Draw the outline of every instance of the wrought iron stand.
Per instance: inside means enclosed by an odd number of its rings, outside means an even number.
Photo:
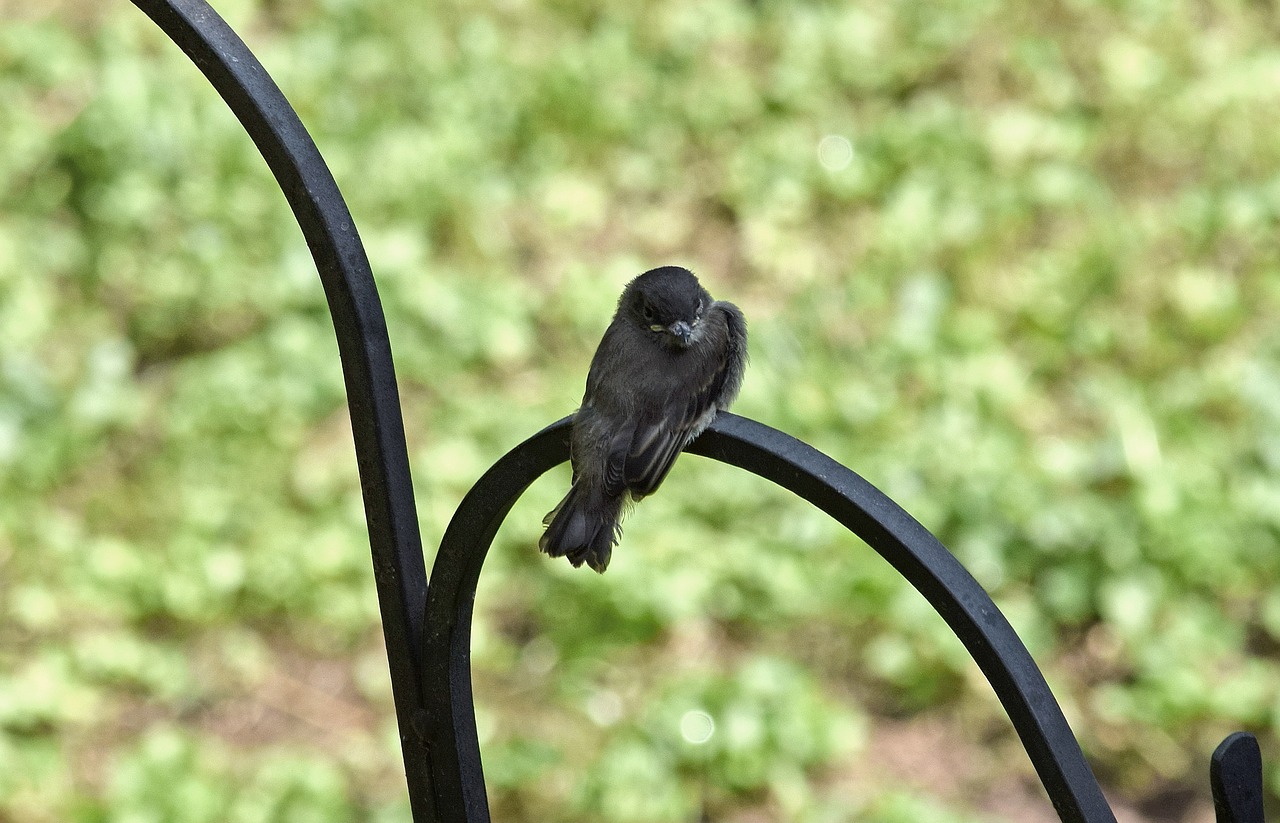
[[[367,256],[334,179],[298,117],[255,56],[204,0],[133,0],[201,69],[241,122],[267,162],[293,210],[314,257],[334,321],[346,385],[412,811],[416,823],[487,823],[489,817],[471,692],[470,627],[477,581],[489,546],[511,506],[534,479],[568,458],[567,417],[533,436],[495,463],[464,498],[445,534],[428,583],[415,511],[403,424],[386,325]],[[1114,823],[1115,818],[1057,703],[1025,646],[983,589],[933,535],[885,495],[849,469],[794,438],[762,424],[726,412],[687,450],[761,475],[816,505],[870,544],[925,596],[965,645],[1003,703],[1060,818],[1068,823]],[[1236,732],[1220,745],[1211,760],[1211,783],[1218,823],[1263,823],[1261,756],[1254,736]]]

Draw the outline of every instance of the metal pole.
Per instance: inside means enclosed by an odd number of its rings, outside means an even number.
[[[427,585],[398,393],[385,319],[365,250],[335,180],[296,113],[254,54],[204,0],[133,0],[190,58],[237,116],[270,167],[301,228],[317,266],[333,320],[343,368],[371,546],[373,564],[414,820],[437,821],[425,740],[419,731],[423,714],[418,655]]]

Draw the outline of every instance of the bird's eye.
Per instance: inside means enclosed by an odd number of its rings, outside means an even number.
[[[644,303],[641,310],[643,319],[647,322],[652,322],[654,319],[654,310],[648,303]]]
[[[701,318],[704,312],[705,305],[703,300],[700,299],[698,303],[696,308],[695,317]]]

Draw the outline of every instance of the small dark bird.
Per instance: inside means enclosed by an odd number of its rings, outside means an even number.
[[[573,420],[571,441],[572,489],[544,519],[545,530],[538,548],[552,557],[566,556],[575,568],[584,563],[603,574],[621,533],[620,522],[625,506],[657,491],[682,449],[709,425],[719,410],[727,408],[738,394],[747,360],[747,333],[745,317],[734,304],[714,300],[688,269],[667,265],[643,273],[628,284],[590,365],[583,401]]]

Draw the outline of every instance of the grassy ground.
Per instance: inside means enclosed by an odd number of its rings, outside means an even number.
[[[460,496],[497,455],[576,406],[589,359],[623,283],[648,266],[681,262],[749,316],[753,360],[737,410],[808,440],[877,483],[943,539],[997,599],[1042,664],[1108,791],[1130,820],[1207,821],[1207,755],[1229,730],[1257,730],[1272,765],[1280,713],[1280,174],[1273,113],[1280,100],[1280,20],[1269,4],[1166,2],[649,3],[236,0],[218,3],[296,105],[343,188],[374,264],[399,370],[424,536],[429,556]],[[333,329],[305,245],[259,156],[193,66],[132,6],[0,2],[0,736],[0,821],[401,821],[408,817]],[[938,617],[867,548],[785,493],[726,467],[690,456],[634,515],[604,578],[538,556],[539,519],[564,490],[566,471],[535,483],[501,532],[481,582],[474,657],[479,723],[495,820],[956,822],[1053,819],[991,691]]]

